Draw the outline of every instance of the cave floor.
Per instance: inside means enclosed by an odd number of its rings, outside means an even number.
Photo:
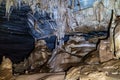
[[[78,65],[71,68],[68,71],[64,72],[56,72],[50,73],[52,72],[48,73],[38,73],[30,74],[28,73],[20,75],[12,75],[10,69],[6,69],[2,70],[2,72],[0,74],[0,80],[120,80],[120,60],[114,60],[116,59],[112,60],[99,64],[78,64]]]

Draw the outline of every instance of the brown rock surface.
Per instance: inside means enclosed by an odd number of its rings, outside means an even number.
[[[33,71],[37,72],[41,72],[39,71],[41,70],[42,67],[41,66],[45,64],[49,58],[51,54],[47,47],[46,48],[46,44],[44,40],[40,40],[36,42],[35,48],[28,58],[29,59],[26,59],[22,62],[18,63],[20,64],[16,64],[12,65],[14,66],[14,72],[18,73],[22,73],[22,74],[28,71],[29,72],[35,72]],[[45,72],[47,70],[49,69],[47,69],[44,71],[44,70],[41,71],[42,73],[42,71]],[[36,69],[38,70],[35,70]]]
[[[81,80],[120,80],[120,66],[119,68],[120,64],[120,60],[112,60],[101,64],[89,65],[84,64],[77,67],[74,67],[69,70],[67,76],[66,74],[66,79],[64,80],[77,80],[79,78]]]
[[[12,63],[10,59],[8,58],[3,57],[3,60],[0,66],[0,80],[13,80],[14,76],[13,78],[12,69]]]
[[[108,61],[114,58],[114,54],[111,52],[110,51],[110,44],[109,40],[101,40],[99,46],[100,44],[99,49],[100,62],[103,62]]]

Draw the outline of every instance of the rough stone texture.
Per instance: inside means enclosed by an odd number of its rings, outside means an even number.
[[[33,71],[38,68],[41,68],[35,71],[40,72],[40,70],[42,67],[41,66],[45,64],[49,58],[51,54],[46,45],[45,41],[44,40],[40,40],[36,42],[35,48],[28,58],[29,59],[26,59],[22,62],[18,63],[20,64],[15,64],[13,65],[14,69],[14,72],[17,73],[24,73],[26,71],[31,72],[33,69]]]
[[[114,39],[113,45],[114,43],[114,49],[116,58],[119,59],[120,57],[120,17],[116,17],[116,20],[114,25],[117,25],[115,27],[113,41]]]
[[[51,71],[54,72],[58,72],[63,71],[70,67],[71,66],[73,66],[80,62],[81,58],[77,57],[78,56],[73,56],[69,54],[64,52],[61,52],[58,54],[57,55],[54,59],[50,64]]]
[[[108,75],[104,72],[94,72],[89,74],[86,76],[87,75],[82,76],[82,74],[79,79],[82,80],[120,80],[119,78],[117,78],[106,76]]]
[[[84,80],[120,80],[120,71],[119,73],[120,67],[119,68],[120,64],[120,60],[112,60],[107,62],[106,62],[102,64],[89,65],[83,64],[77,67],[72,67],[67,73],[65,80],[79,80],[77,79]]]
[[[120,80],[120,62],[119,60],[111,60],[112,59],[113,59],[113,56],[109,49],[110,43],[106,40],[102,40],[100,43],[98,50],[94,51],[92,50],[96,49],[96,44],[98,41],[98,39],[96,38],[85,40],[85,38],[79,35],[80,36],[72,36],[68,42],[60,49],[53,60],[49,65],[51,69],[51,72],[63,71],[68,69],[70,67],[77,64],[78,67],[73,67],[68,71],[67,72],[66,78],[65,80],[78,80],[76,79],[85,80]],[[62,8],[59,8],[61,11],[62,9],[61,14],[59,15],[68,15],[69,18],[61,17],[65,18],[65,22],[66,20],[65,25],[66,23],[68,28],[68,26],[73,29],[67,29],[66,32],[82,32],[86,33],[92,31],[96,31],[107,30],[109,26],[108,25],[110,21],[111,16],[111,12],[112,8],[114,10],[114,14],[119,14],[119,10],[120,8],[118,5],[120,4],[119,0],[102,0],[102,2],[100,2],[96,1],[93,5],[93,7],[87,8],[83,10],[77,11],[79,12],[74,12],[70,14],[66,14],[67,11],[62,10],[63,6],[58,6]],[[50,55],[51,55],[49,52],[43,41],[41,42],[40,42],[40,46],[38,42],[37,44],[38,44],[33,52],[29,57],[28,60],[26,58],[23,63],[22,61],[21,63],[14,66],[17,69],[14,69],[18,72],[22,72],[26,71],[26,74],[29,68],[33,70],[34,69],[35,69],[39,72],[42,72],[42,70],[40,70],[40,66],[46,67],[44,65],[47,61]],[[15,79],[18,80],[37,80],[41,79],[46,80],[64,80],[65,75],[64,73],[41,73],[39,74],[27,75],[19,76]],[[6,76],[10,74],[10,78],[12,76],[11,71],[11,67],[10,70],[6,69],[2,69],[2,66],[1,68],[2,70],[1,71],[0,78],[9,78]],[[116,43],[118,46],[118,50],[119,48],[119,34],[116,39],[117,39]],[[84,57],[84,62],[81,64],[80,62],[83,57]],[[99,63],[99,59],[100,61],[105,63]],[[63,24],[64,24],[64,22],[63,20],[61,20]],[[44,7],[47,5],[41,5]],[[110,60],[112,61],[107,62],[108,60]],[[42,69],[45,70],[46,70],[46,68]],[[118,30],[120,29],[115,28]],[[49,0],[51,1],[53,1],[53,0]],[[51,4],[50,4],[50,5],[54,6]],[[41,43],[43,42],[43,44],[41,44]],[[71,0],[74,1],[76,0]],[[71,17],[71,22],[70,20]],[[98,55],[99,52],[99,57]]]
[[[79,35],[75,36],[70,37],[70,39],[64,44],[66,45],[63,45],[62,49],[60,49],[57,53],[57,54],[52,61],[52,62],[49,63],[51,70],[51,71],[55,71],[54,72],[67,70],[69,67],[74,66],[80,63],[82,58],[83,57],[88,54],[96,48],[96,44],[95,43],[91,43],[88,41],[86,41],[84,37]],[[97,63],[99,62],[98,58],[95,59],[94,57],[95,60],[91,60],[90,64],[91,63]]]
[[[84,57],[83,58],[83,62],[87,63],[88,64],[99,64],[100,60],[99,56],[99,52],[100,51],[96,50],[89,53],[89,54]]]
[[[85,39],[83,36],[78,35],[76,36],[70,37],[69,41],[64,45],[64,47],[65,51],[66,51],[73,55],[78,56],[82,56],[82,57],[89,53],[91,51],[95,49],[96,48],[96,44],[90,42],[86,40]]]
[[[13,80],[12,67],[12,62],[9,58],[5,58],[5,57],[4,55],[3,60],[0,66],[0,80]]]
[[[107,11],[107,9],[103,8],[103,11],[96,12],[98,13],[96,14],[94,11],[94,8],[89,8],[84,10],[83,10],[77,13],[76,16],[77,14],[76,18],[79,24],[79,26],[75,27],[75,31],[80,32],[85,32],[96,31],[107,30],[111,15],[110,11]],[[102,14],[100,15],[105,16],[107,17],[102,17],[100,16],[100,17],[94,15],[98,15],[98,14]],[[100,20],[99,21],[100,18],[102,19]],[[99,19],[96,18],[98,17]],[[99,13],[100,12],[102,13]],[[103,19],[104,18],[106,19]]]
[[[79,79],[80,75],[80,71],[81,67],[72,67],[67,73],[67,74],[65,78],[65,80],[75,80]]]
[[[99,46],[100,44],[99,48],[99,52],[100,62],[103,62],[108,61],[112,59],[113,59],[114,55],[110,50],[110,44],[109,40],[101,40]]]

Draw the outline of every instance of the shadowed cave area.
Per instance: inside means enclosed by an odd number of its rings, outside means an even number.
[[[1,9],[0,17],[1,19],[0,26],[1,24],[0,33],[0,37],[1,35],[0,42],[0,53],[2,53],[0,57],[1,57],[1,61],[2,61],[2,57],[4,56],[9,57],[12,61],[14,63],[18,63],[22,61],[26,58],[28,58],[28,57],[33,50],[35,46],[35,40],[34,35],[33,37],[30,31],[29,25],[27,23],[27,16],[28,12],[32,11],[31,10],[29,6],[25,6],[21,7],[21,9],[17,11],[17,9],[13,9],[13,11],[10,16],[10,17],[9,21],[8,18],[4,16],[5,12],[5,6],[3,5],[0,7]],[[51,51],[56,48],[55,47],[56,36],[52,35],[51,37],[47,38],[40,38],[45,40],[47,44],[46,44],[50,51]],[[65,42],[66,41],[69,39],[69,35],[67,35],[63,38]],[[41,19],[48,19],[49,17],[49,16],[47,17],[39,16],[43,18]],[[43,26],[47,26],[45,25],[43,24]]]
[[[26,7],[21,8],[21,10],[17,11],[18,10],[14,9],[10,16],[10,17],[9,21],[7,17],[5,17],[5,5],[1,5],[3,6],[0,6],[0,26],[1,24],[0,31],[0,51],[1,55],[0,53],[1,60],[3,56],[9,57],[12,61],[14,63],[19,63],[19,62],[24,60],[25,58],[25,57],[29,56],[30,52],[34,49],[35,41],[35,40],[32,36],[31,34],[30,36],[29,30],[30,30],[27,23],[27,14],[29,10],[30,12],[30,8],[28,6]]]

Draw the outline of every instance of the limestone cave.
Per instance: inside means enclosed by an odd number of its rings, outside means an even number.
[[[120,0],[0,0],[0,80],[120,80],[120,34],[120,30],[119,32],[120,24]]]

